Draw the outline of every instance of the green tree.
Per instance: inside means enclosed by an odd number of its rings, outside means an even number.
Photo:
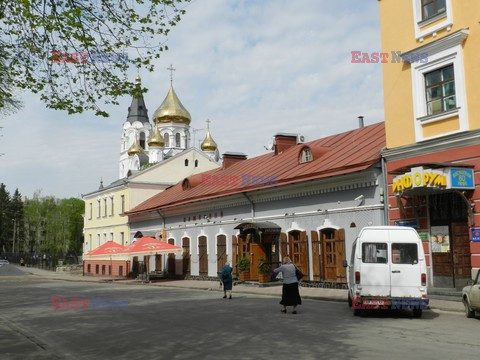
[[[11,236],[13,228],[12,220],[10,216],[10,195],[6,188],[6,184],[0,183],[0,252],[8,252],[11,250],[10,243]]]
[[[10,204],[10,213],[12,217],[13,227],[12,242],[12,246],[14,240],[15,244],[15,252],[26,251],[24,238],[25,239],[24,214],[23,203],[21,195],[17,187],[11,199]]]
[[[169,31],[178,23],[185,12],[184,8],[190,0],[104,0],[100,1],[82,0],[3,0],[0,5],[0,110],[19,107],[13,92],[16,88],[29,90],[38,94],[48,107],[67,111],[71,114],[91,110],[97,115],[108,116],[101,106],[105,104],[118,104],[117,98],[127,94],[137,96],[147,89],[138,87],[127,79],[127,71],[130,65],[149,71],[154,71],[153,59],[159,58],[161,53],[168,48],[165,44]],[[109,61],[91,61],[97,53],[112,54]],[[80,57],[76,55],[59,57],[57,52],[64,54],[87,54]],[[128,58],[119,61],[118,56],[128,52]]]

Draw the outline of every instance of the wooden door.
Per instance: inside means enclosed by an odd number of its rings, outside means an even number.
[[[176,271],[175,270],[175,254],[168,254],[168,273],[171,275],[175,275]],[[174,239],[170,238],[172,239],[168,239],[168,243],[175,246]]]
[[[234,276],[238,276],[237,270],[238,252],[238,243],[237,236],[233,235],[232,236],[232,263],[231,265],[233,269],[233,274]]]
[[[288,248],[287,235],[284,233],[280,233],[280,241],[281,253],[282,259],[287,256],[289,255],[288,252]]]
[[[208,275],[208,265],[207,244],[207,240],[206,236],[200,236],[198,239],[198,244],[199,254],[198,252],[199,260],[199,275]]]
[[[320,281],[323,279],[322,272],[322,264],[321,253],[322,255],[320,243],[317,231],[311,231],[312,246],[313,276],[313,280],[316,281]]]
[[[190,275],[191,258],[190,253],[190,239],[188,238],[183,238],[182,240],[182,244],[183,252],[182,257],[183,271],[182,269],[183,275]]]
[[[155,271],[161,271],[163,270],[162,265],[162,255],[155,255]]]
[[[335,233],[337,234],[335,242],[336,260],[336,272],[337,276],[336,283],[347,283],[346,274],[346,269],[343,265],[343,261],[346,260],[345,241],[345,233],[344,229],[340,229]]]
[[[323,267],[324,280],[326,281],[337,282],[337,263],[340,259],[337,259],[337,242],[338,238],[337,231],[338,230],[331,228],[320,230],[322,251]]]
[[[454,275],[456,279],[470,279],[471,275],[471,256],[470,251],[469,228],[467,223],[452,223],[452,237],[453,251],[454,271]]]
[[[218,235],[217,238],[217,272],[220,273],[227,260],[226,245],[226,236],[224,235]]]
[[[304,279],[309,280],[308,254],[308,242],[306,232],[292,231],[288,233],[289,252],[292,262],[300,269],[305,276]]]
[[[261,257],[266,257],[265,253],[260,245],[255,243],[251,243],[250,246],[250,279],[253,280],[258,280],[258,263],[259,265],[258,259]]]

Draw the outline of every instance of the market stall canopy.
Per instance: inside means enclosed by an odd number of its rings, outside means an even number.
[[[277,234],[281,232],[281,227],[278,225],[272,222],[264,221],[266,222],[248,222],[242,223],[236,226],[235,229],[239,229],[241,233],[243,233],[249,231],[260,231],[265,234]]]
[[[126,249],[126,247],[111,240],[93,250],[84,255],[82,259],[93,259],[97,260],[108,259],[113,255],[124,253]]]
[[[152,255],[161,254],[180,253],[184,252],[182,248],[156,239],[148,236],[143,236],[125,248],[125,251],[121,254],[136,255]]]

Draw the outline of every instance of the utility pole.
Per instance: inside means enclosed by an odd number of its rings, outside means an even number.
[[[16,218],[14,218],[13,221],[14,225],[13,234],[13,247],[12,252],[15,253],[15,245],[16,229]]]

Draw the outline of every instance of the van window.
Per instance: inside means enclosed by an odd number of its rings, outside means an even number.
[[[407,243],[392,243],[392,263],[399,264],[414,264],[418,263],[418,249],[417,244]]]
[[[367,263],[387,263],[387,243],[362,243],[362,262]]]

